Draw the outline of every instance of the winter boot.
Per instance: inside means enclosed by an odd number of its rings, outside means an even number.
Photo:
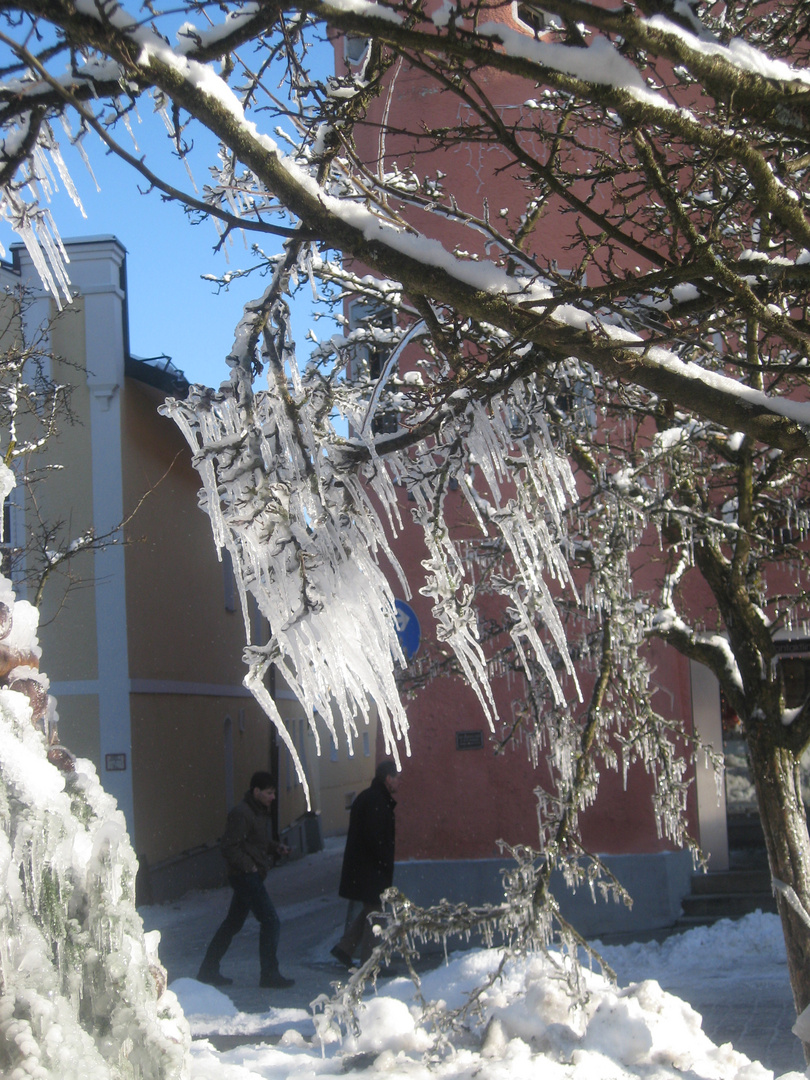
[[[288,988],[294,985],[294,979],[288,978],[282,975],[278,969],[262,973],[259,984],[260,988]]]
[[[233,984],[233,979],[223,975],[218,969],[211,969],[203,966],[200,969],[197,976],[197,981],[217,987],[224,986],[228,986]]]
[[[337,944],[330,950],[332,956],[342,965],[348,969],[350,969],[353,965],[353,958]]]

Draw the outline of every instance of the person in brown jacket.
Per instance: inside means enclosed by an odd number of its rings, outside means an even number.
[[[260,987],[285,988],[293,985],[294,981],[279,972],[277,953],[280,934],[280,922],[274,905],[265,888],[264,882],[273,854],[289,854],[290,848],[273,840],[269,831],[269,809],[276,796],[276,789],[271,773],[259,771],[251,778],[250,787],[240,803],[233,808],[228,815],[225,832],[220,842],[220,848],[228,866],[228,877],[233,893],[228,913],[209,944],[197,976],[198,981],[217,986],[231,985],[233,980],[220,972],[220,963],[235,936],[242,928],[249,913],[253,914],[259,923]]]

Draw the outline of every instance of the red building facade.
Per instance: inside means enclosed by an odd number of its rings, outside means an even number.
[[[429,904],[443,898],[473,902],[500,900],[499,868],[507,863],[499,844],[538,846],[537,785],[544,763],[533,764],[527,747],[519,739],[498,753],[475,693],[458,675],[437,676],[411,695],[407,705],[411,754],[404,762],[400,788],[397,831],[397,885],[417,903]],[[693,871],[692,857],[661,838],[651,807],[652,783],[641,765],[632,766],[627,775],[604,769],[597,798],[581,821],[584,848],[600,854],[635,899],[632,914],[614,904],[593,903],[590,895],[558,893],[563,907],[585,934],[666,926],[676,920]],[[386,89],[369,108],[368,120],[355,130],[356,151],[372,171],[413,168],[421,179],[439,176],[462,209],[482,219],[485,214],[510,216],[525,205],[509,197],[515,181],[501,146],[460,140],[455,148],[440,152],[421,145],[413,130],[452,128],[473,118],[461,114],[458,99],[427,82],[421,72],[402,63],[389,75]],[[722,742],[720,695],[714,677],[663,644],[650,645],[656,711],[720,750]],[[711,769],[699,769],[688,799],[688,829],[709,856],[711,869],[728,866],[726,806]],[[419,620],[424,648],[436,647],[430,600],[420,594],[427,552],[418,529],[410,521],[407,494],[399,496],[405,529],[392,546],[413,591],[409,602]],[[489,101],[510,116],[531,111],[534,88],[500,72],[477,72]],[[544,220],[542,261],[564,273],[571,218],[554,212],[552,202]],[[444,216],[407,209],[417,229],[452,250],[461,239]],[[508,723],[522,689],[506,671],[492,680],[500,719]],[[342,38],[335,41],[338,74],[362,63],[364,42]],[[529,36],[538,29],[522,21],[520,4],[504,5],[490,14]],[[463,536],[471,517],[461,494],[457,495],[455,526]],[[657,573],[654,556],[637,567],[637,587]],[[416,363],[416,353],[405,351],[399,373]],[[389,133],[381,142],[378,128],[384,113]],[[589,675],[583,670],[580,680],[587,695]],[[532,139],[531,124],[525,125],[524,138]]]

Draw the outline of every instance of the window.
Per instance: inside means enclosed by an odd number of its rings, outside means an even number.
[[[308,728],[306,722],[303,718],[299,718],[297,722],[297,750],[300,763],[305,776],[309,777],[309,771],[307,765],[306,740]],[[294,785],[297,788],[300,784],[300,780],[296,774]]]
[[[787,709],[793,709],[800,708],[807,700],[810,695],[810,657],[804,656],[782,657],[780,664],[782,674],[785,698],[785,705]]]
[[[305,744],[306,729],[304,719],[289,719],[286,724],[290,737],[297,750],[300,762],[305,774],[307,774]],[[285,761],[286,789],[289,793],[300,786],[300,780],[289,747],[285,747]]]
[[[582,379],[575,378],[555,393],[555,400],[557,407],[576,423],[579,429],[592,429],[596,427],[596,415],[594,391],[591,385]]]
[[[369,43],[370,38],[348,34],[343,38],[344,52],[344,59],[348,65],[359,65],[364,59]]]
[[[548,15],[541,9],[535,5],[530,3],[516,3],[516,18],[518,22],[531,29],[535,37],[539,37],[550,25],[550,20]]]
[[[11,540],[12,532],[12,506],[9,496],[3,502],[2,538],[0,541],[0,573],[7,577],[11,577],[11,556],[12,544]]]
[[[26,536],[25,529],[25,490],[19,483],[3,502],[2,535],[0,542],[0,573],[7,577],[22,580],[25,568]]]
[[[398,429],[398,414],[396,410],[387,409],[389,410],[379,410],[372,420],[372,431],[376,434],[395,434]]]
[[[235,577],[231,554],[227,549],[223,549],[221,562],[223,575],[224,597],[224,606],[226,611],[235,612],[237,607],[236,598],[236,588]]]
[[[380,377],[391,350],[390,342],[385,340],[385,331],[394,329],[394,312],[386,306],[364,299],[359,299],[351,302],[349,306],[349,332],[366,330],[365,339],[356,343],[352,351],[352,375],[357,378],[365,369],[372,380]]]
[[[269,641],[270,635],[270,628],[269,623],[260,610],[256,597],[252,594],[248,594],[247,600],[251,637],[254,644],[263,646]]]
[[[383,372],[391,352],[391,344],[385,331],[392,330],[395,325],[394,313],[391,309],[363,298],[351,302],[349,309],[349,332],[364,331],[368,332],[353,345],[350,376],[356,379],[365,374],[373,382],[379,379]],[[380,404],[372,422],[372,431],[376,434],[395,434],[398,429],[398,411]]]
[[[579,430],[597,428],[597,419],[594,389],[587,369],[580,369],[575,363],[561,369],[554,394],[554,401],[558,409],[575,422]],[[573,270],[560,267],[555,259],[551,261],[551,282],[558,288],[563,300],[566,296],[566,282],[571,280],[576,288],[587,286],[587,275],[582,274],[574,280]]]

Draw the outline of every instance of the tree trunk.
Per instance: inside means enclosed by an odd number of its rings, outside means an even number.
[[[810,839],[799,779],[798,760],[790,750],[776,744],[767,724],[746,724],[749,751],[770,868],[772,877],[792,888],[810,918]],[[777,893],[777,904],[785,938],[789,974],[797,1016],[810,1004],[810,928],[781,893]],[[805,1057],[810,1062],[810,1044],[804,1042]]]

